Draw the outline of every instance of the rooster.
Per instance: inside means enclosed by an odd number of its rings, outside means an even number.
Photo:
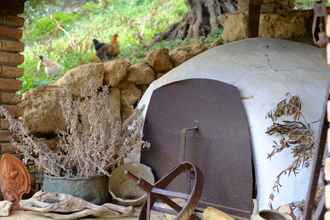
[[[112,59],[118,56],[120,52],[119,44],[118,39],[118,34],[114,34],[112,37],[111,43],[105,43],[101,42],[96,39],[93,39],[94,49],[95,47],[96,52],[96,56],[102,61],[107,61]]]
[[[61,67],[60,69],[60,65],[53,61],[43,56],[39,56],[40,61],[38,67],[38,69],[40,69],[40,65],[43,65],[45,68],[45,73],[49,76],[55,76],[59,74]]]

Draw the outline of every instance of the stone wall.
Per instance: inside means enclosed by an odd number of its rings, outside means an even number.
[[[92,63],[79,66],[67,72],[56,82],[52,85],[43,86],[32,90],[24,94],[19,105],[19,110],[21,114],[21,119],[31,133],[45,139],[48,144],[54,145],[55,132],[59,129],[64,129],[65,124],[60,105],[60,100],[62,92],[65,87],[74,97],[79,97],[83,99],[89,96],[87,88],[92,81],[96,91],[105,85],[109,86],[111,93],[108,98],[112,101],[113,117],[119,120],[125,120],[130,116],[138,102],[149,85],[151,83],[172,69],[185,61],[207,49],[206,45],[196,42],[187,46],[169,50],[165,48],[151,51],[141,62],[134,64],[130,63],[127,59],[120,58],[103,63]],[[211,46],[218,45],[219,41]],[[85,109],[79,109],[83,113]]]

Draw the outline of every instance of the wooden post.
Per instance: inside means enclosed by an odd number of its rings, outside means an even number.
[[[259,33],[260,12],[262,0],[249,0],[249,5],[248,24],[248,36],[249,38],[253,38],[258,37]]]
[[[324,167],[325,173],[325,179],[326,183],[325,190],[325,205],[327,210],[328,210],[325,214],[324,219],[326,220],[330,220],[330,187],[329,183],[330,179],[330,158],[328,157],[327,156],[325,163],[325,169]],[[328,148],[327,151],[330,152],[330,129],[328,129],[327,136],[327,144]],[[328,118],[329,123],[330,121],[330,102],[328,102],[327,112]]]
[[[22,12],[23,8],[18,8],[11,4],[17,0],[12,1],[7,6],[13,8],[5,8],[6,4],[0,6],[0,105],[5,106],[12,115],[18,116],[17,106],[15,105],[19,102],[19,98],[15,93],[21,88],[21,82],[17,78],[23,75],[23,70],[17,67],[24,62],[24,56],[21,54],[24,49],[24,44],[20,41],[22,37],[22,30],[24,23],[24,19],[18,16],[19,11]],[[0,118],[0,155],[8,152],[12,153],[15,152],[14,148],[10,146],[10,134],[8,130],[8,122],[4,118]],[[18,0],[22,4],[22,0]],[[20,3],[21,7],[24,6]]]
[[[330,16],[328,13],[326,20],[326,34],[329,40],[330,36]],[[326,47],[327,55],[327,64],[330,65],[330,45],[328,42]]]

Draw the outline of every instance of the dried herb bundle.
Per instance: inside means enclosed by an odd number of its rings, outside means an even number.
[[[4,107],[0,107],[0,114],[2,114],[8,119],[10,126],[10,131],[14,134],[13,139],[13,143],[24,156],[25,161],[32,161],[49,175],[71,177],[88,177],[103,174],[109,175],[108,170],[122,162],[125,157],[134,149],[149,146],[142,139],[142,134],[141,130],[143,125],[142,110],[136,110],[131,117],[123,123],[114,120],[112,113],[112,108],[109,89],[105,87],[100,91],[96,91],[89,97],[83,99],[66,95],[69,93],[64,90],[61,104],[62,110],[66,125],[66,130],[57,132],[60,141],[55,150],[50,150],[46,144],[43,144],[30,134],[29,136],[29,131],[23,126],[21,122],[13,118]],[[82,115],[82,108],[84,110]]]
[[[276,177],[273,187],[273,193],[269,196],[270,201],[274,201],[274,192],[278,192],[282,186],[281,181],[281,177],[285,175],[289,176],[292,174],[297,175],[300,169],[307,167],[309,167],[315,145],[315,141],[312,129],[311,129],[309,124],[305,121],[302,112],[302,107],[300,98],[297,96],[292,96],[288,93],[284,99],[279,102],[274,110],[268,113],[268,118],[272,119],[272,125],[267,129],[266,134],[279,138],[279,141],[273,141],[272,152],[268,154],[268,159],[270,159],[276,155],[286,149],[289,149],[292,155],[293,159],[292,163],[285,169],[280,172]]]

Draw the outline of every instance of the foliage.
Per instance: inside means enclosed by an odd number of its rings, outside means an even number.
[[[12,144],[23,154],[25,162],[31,161],[42,169],[49,175],[55,176],[76,177],[87,177],[96,176],[102,174],[109,175],[108,170],[123,162],[128,153],[137,148],[148,146],[142,139],[142,128],[143,122],[141,110],[137,110],[123,123],[116,121],[112,116],[112,105],[109,92],[108,87],[104,87],[100,93],[92,89],[95,87],[92,85],[84,91],[93,90],[92,96],[84,100],[72,97],[68,92],[64,91],[61,100],[62,113],[66,123],[66,130],[58,131],[59,143],[55,149],[50,150],[46,144],[41,143],[38,139],[31,135],[21,122],[13,118],[4,107],[0,107],[0,115],[5,116],[9,123],[9,128],[13,135]],[[85,109],[84,114],[85,120],[81,120],[82,115],[81,108]]]
[[[104,42],[110,42],[112,34],[118,33],[120,42],[121,52],[121,56],[129,58],[132,62],[136,62],[143,57],[148,50],[145,46],[160,32],[165,31],[169,25],[179,20],[186,13],[187,9],[184,0],[114,0],[84,1],[78,0],[79,4],[69,5],[65,1],[55,0],[35,0],[27,4],[26,9],[26,15],[27,21],[25,26],[24,41],[26,45],[25,52],[25,61],[21,67],[25,69],[25,74],[21,79],[23,83],[21,94],[40,85],[51,83],[68,70],[81,64],[92,62],[95,58],[95,53],[92,47],[92,39],[96,38]],[[39,72],[37,69],[39,55],[43,55],[60,64],[62,68],[62,73],[55,78],[48,78],[42,68]],[[179,41],[175,42],[165,42],[160,44],[167,45],[177,45],[182,42]]]

